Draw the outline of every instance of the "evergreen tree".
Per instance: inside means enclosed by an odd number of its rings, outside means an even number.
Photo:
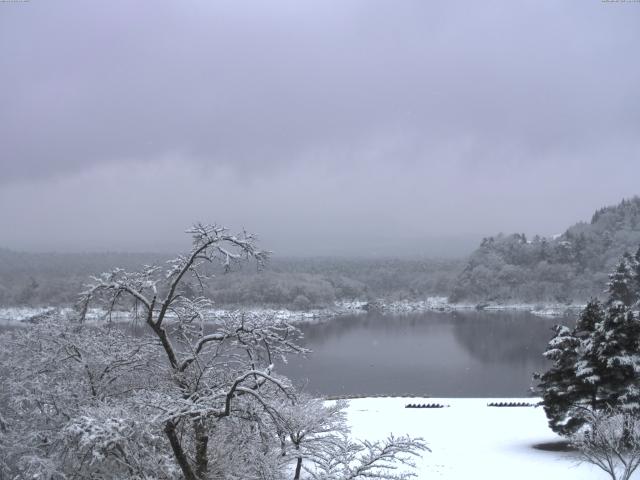
[[[597,335],[602,339],[598,347],[599,361],[603,368],[603,374],[600,382],[600,392],[601,402],[613,407],[634,411],[640,409],[640,319],[622,303],[618,302],[609,307],[604,320],[597,330]]]
[[[540,380],[538,387],[551,428],[558,433],[565,435],[573,433],[584,423],[586,410],[599,410],[614,408],[633,412],[640,411],[640,317],[632,311],[640,295],[640,249],[635,257],[625,254],[610,277],[608,292],[609,296],[604,308],[597,300],[592,300],[581,313],[573,330],[559,326],[544,355],[554,362],[552,366],[545,374],[536,376]]]
[[[634,288],[636,292],[636,304],[640,299],[640,245],[633,258],[633,268],[634,280],[635,280],[634,284]]]
[[[601,325],[604,319],[605,313],[603,306],[597,299],[592,299],[587,305],[578,318],[573,334],[580,341],[575,369],[576,383],[580,385],[582,403],[589,404],[593,410],[600,408],[599,401],[600,386],[606,373],[600,353],[603,340]]]
[[[557,433],[567,435],[576,431],[583,423],[575,412],[576,405],[580,404],[580,389],[577,385],[575,371],[580,341],[568,327],[557,325],[554,328],[555,335],[550,341],[547,349],[544,353],[545,357],[553,362],[552,366],[545,374],[535,376],[539,381],[537,387],[542,397],[542,401],[549,423],[550,428]]]
[[[577,263],[577,271],[582,274],[585,270],[587,266],[588,259],[586,255],[586,250],[588,242],[585,236],[584,232],[582,232],[576,236],[573,242],[574,253],[574,257]]]
[[[638,298],[637,279],[635,273],[637,267],[635,258],[626,252],[618,263],[614,272],[609,275],[608,290],[609,297],[607,303],[609,307],[613,306],[617,303],[621,303],[626,306],[629,307],[635,304]]]

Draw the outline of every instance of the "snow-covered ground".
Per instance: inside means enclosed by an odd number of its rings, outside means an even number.
[[[487,407],[488,402],[512,401],[537,403],[535,399],[452,399],[430,398],[365,398],[349,400],[348,417],[353,437],[372,440],[385,438],[390,433],[424,438],[432,452],[426,452],[417,462],[417,478],[421,480],[443,479],[452,480],[515,480],[606,480],[607,475],[595,467],[585,464],[579,464],[573,453],[546,451],[534,448],[536,444],[555,442],[561,439],[548,428],[544,411],[539,407]],[[450,407],[435,409],[404,408],[409,403],[439,403]],[[640,478],[639,473],[632,478]]]

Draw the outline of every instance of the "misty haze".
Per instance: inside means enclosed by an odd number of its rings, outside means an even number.
[[[295,480],[400,479],[637,479],[640,455],[640,65],[633,50],[640,40],[638,1],[570,0],[457,2],[357,0],[163,1],[0,0],[0,480],[37,479]]]

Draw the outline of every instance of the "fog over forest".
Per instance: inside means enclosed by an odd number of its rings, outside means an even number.
[[[380,257],[293,257],[271,256],[257,268],[249,268],[240,261],[226,267],[212,265],[206,268],[211,277],[206,290],[201,288],[198,277],[186,282],[184,294],[191,296],[199,292],[214,300],[219,307],[283,307],[301,311],[329,308],[340,302],[366,302],[369,306],[387,302],[416,302],[435,297],[480,306],[492,303],[515,305],[519,303],[579,305],[602,294],[610,276],[618,268],[625,255],[640,258],[640,196],[595,211],[590,221],[577,222],[562,233],[551,237],[537,236],[529,238],[524,233],[500,234],[483,238],[472,253],[458,258],[441,258],[392,256]],[[162,265],[169,259],[162,254],[85,253],[75,254],[29,253],[0,249],[0,306],[71,306],[76,302],[78,294],[93,276],[117,267],[136,271],[148,265]]]

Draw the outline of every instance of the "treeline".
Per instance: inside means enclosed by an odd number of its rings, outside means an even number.
[[[272,272],[280,274],[284,277],[294,279],[296,275],[312,276],[317,279],[321,279],[332,286],[335,300],[349,300],[354,299],[369,300],[373,299],[398,300],[409,300],[422,299],[428,296],[448,296],[456,277],[464,264],[463,260],[441,259],[353,258],[322,258],[293,258],[275,259],[269,267]]]
[[[61,254],[17,252],[0,248],[0,307],[17,306],[60,306],[73,304],[77,299],[80,291],[91,275],[110,270],[117,266],[133,270],[144,265],[166,260],[163,256],[151,254],[104,253]]]
[[[589,223],[578,223],[556,238],[544,238],[537,236],[528,240],[524,234],[500,235],[483,239],[481,245],[471,256],[451,289],[451,301],[542,302],[582,302],[601,293],[609,272],[615,267],[617,261],[625,251],[635,251],[640,241],[640,198],[634,197],[615,206],[603,208],[596,212]]]
[[[589,223],[578,223],[556,238],[535,237],[528,239],[524,234],[500,235],[483,239],[478,249],[465,260],[374,258],[289,258],[273,257],[261,272],[244,267],[225,274],[219,269],[204,293],[222,307],[253,306],[287,307],[300,310],[325,307],[336,301],[384,299],[390,301],[423,299],[428,296],[446,296],[455,302],[548,302],[559,303],[582,302],[600,294],[607,279],[607,273],[615,267],[617,259],[626,251],[634,251],[640,243],[640,198],[636,197],[597,211]],[[135,271],[145,264],[162,264],[172,255],[107,253],[93,254],[33,254],[0,249],[0,306],[55,306],[72,304],[90,276],[119,267]],[[194,281],[187,288],[199,288]]]
[[[235,268],[227,274],[220,269],[208,272],[215,274],[204,293],[222,307],[253,306],[287,307],[300,310],[330,306],[334,301],[358,299],[362,300],[383,298],[391,300],[418,299],[431,295],[448,295],[463,262],[455,260],[401,259],[275,258],[270,260],[262,271],[244,267]],[[82,288],[90,276],[119,267],[129,270],[136,270],[146,264],[162,264],[171,256],[163,254],[132,254],[112,253],[90,254],[34,254],[0,249],[0,307],[19,306],[60,306],[73,304]],[[185,285],[190,294],[197,293],[199,285],[193,280]]]

